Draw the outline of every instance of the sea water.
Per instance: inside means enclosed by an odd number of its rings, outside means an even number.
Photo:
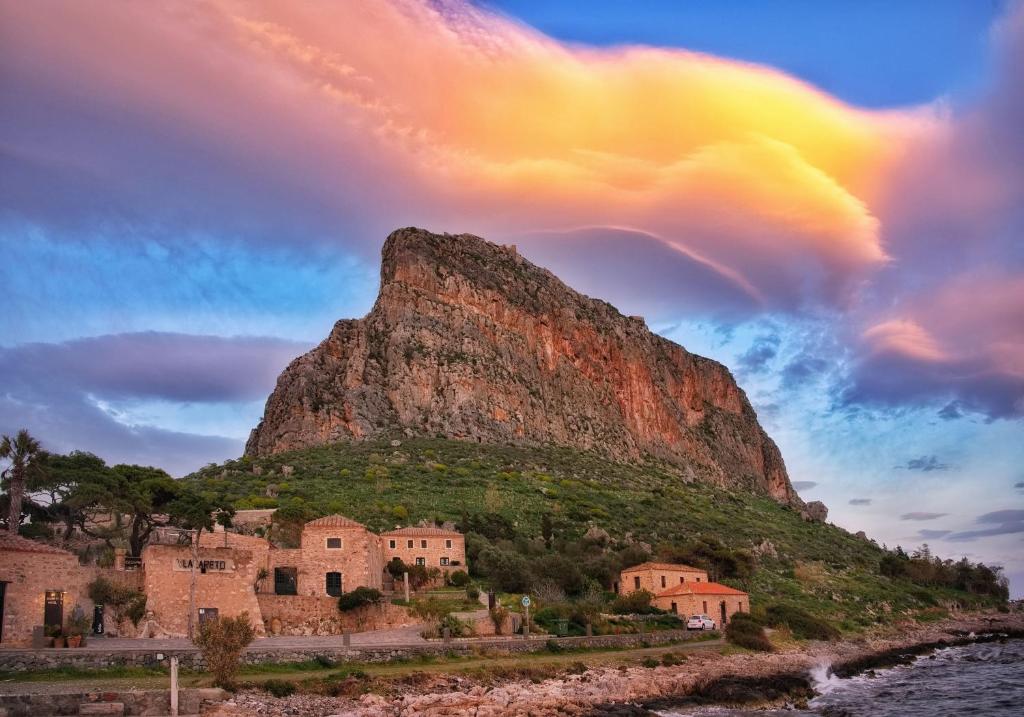
[[[812,671],[811,676],[817,695],[804,710],[739,710],[703,707],[659,711],[666,717],[748,717],[773,715],[834,717],[1024,717],[1024,640],[1016,639],[1003,642],[976,643],[944,649],[916,658],[912,663],[888,669],[871,671],[846,679],[835,677],[824,664]]]

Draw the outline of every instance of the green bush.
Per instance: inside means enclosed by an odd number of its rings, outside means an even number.
[[[666,666],[672,666],[680,664],[686,661],[687,657],[684,655],[677,655],[672,652],[667,652],[662,657],[662,664]]]
[[[381,592],[372,588],[361,586],[349,592],[341,595],[338,600],[338,607],[339,611],[344,612],[355,610],[364,606],[379,602],[382,596]]]
[[[656,668],[661,664],[658,660],[653,657],[648,656],[643,659],[641,663],[643,667],[648,668]]]
[[[255,636],[255,631],[250,621],[249,614],[244,612],[236,618],[223,617],[206,621],[201,627],[195,641],[201,651],[207,670],[214,675],[214,681],[217,686],[229,689],[234,686],[234,678],[239,670],[242,653]]]
[[[795,638],[801,639],[834,641],[840,637],[840,631],[823,620],[796,606],[781,604],[768,606],[765,612],[765,624],[774,627],[787,626]]]
[[[765,635],[763,626],[747,613],[737,613],[727,625],[725,631],[726,640],[732,644],[749,649],[765,652],[772,652],[774,648]]]
[[[119,624],[126,619],[130,620],[136,627],[145,615],[147,597],[141,590],[121,584],[100,576],[88,585],[88,595],[94,603],[110,607],[114,614],[115,622]]]
[[[661,614],[663,611],[651,605],[654,598],[654,594],[646,590],[638,590],[625,595],[621,595],[615,598],[611,604],[610,608],[612,613],[624,615],[631,614]]]
[[[467,599],[474,602],[478,601],[480,596],[480,590],[476,587],[471,585],[467,587],[466,592]]]
[[[287,681],[275,679],[265,681],[262,685],[263,689],[275,697],[282,698],[287,697],[295,693],[296,689],[294,684]]]
[[[456,570],[449,575],[449,581],[452,586],[459,587],[464,587],[469,585],[470,581],[470,576],[463,570]]]
[[[548,639],[545,644],[545,648],[548,652],[555,653],[560,653],[564,651],[564,648],[554,639]]]

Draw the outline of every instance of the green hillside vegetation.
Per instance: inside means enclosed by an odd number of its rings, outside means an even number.
[[[561,448],[532,449],[437,439],[402,439],[400,446],[388,441],[336,444],[254,459],[247,457],[202,469],[184,480],[210,500],[231,502],[237,509],[278,507],[270,537],[283,545],[296,539],[301,523],[321,515],[341,512],[377,531],[427,521],[454,521],[467,535],[467,555],[473,577],[506,592],[531,591],[578,604],[595,601],[601,591],[610,589],[620,568],[648,558],[693,563],[708,569],[713,579],[750,592],[755,613],[770,606],[801,610],[849,631],[907,616],[930,615],[947,603],[975,607],[1005,603],[1006,588],[997,568],[926,558],[944,567],[938,570],[900,569],[893,561],[921,562],[901,551],[894,553],[832,525],[807,522],[795,511],[768,498],[681,480],[676,471],[655,465],[633,466],[611,463],[595,455]]]

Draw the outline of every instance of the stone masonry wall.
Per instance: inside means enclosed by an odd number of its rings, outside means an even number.
[[[381,536],[385,561],[390,562],[395,556],[408,565],[416,564],[418,558],[422,558],[427,568],[438,568],[446,572],[458,570],[468,570],[465,555],[465,539],[463,535],[455,533],[447,535],[415,535],[406,533],[396,534],[385,533]],[[442,558],[448,558],[448,566],[442,565]]]
[[[345,631],[358,632],[392,628],[419,623],[405,607],[384,602],[344,613],[339,611],[337,598],[313,596],[284,596],[260,594],[258,598],[266,629],[269,634],[302,636],[311,635],[338,635]]]
[[[199,549],[200,561],[223,561],[231,565],[231,569],[224,571],[208,571],[204,574],[197,571],[196,609],[216,608],[220,617],[235,617],[247,611],[258,634],[263,634],[263,622],[254,588],[258,568],[263,566],[251,550],[228,547],[203,547]],[[178,560],[191,561],[192,553],[188,546],[151,544],[144,550],[143,557],[145,565],[145,591],[147,595],[147,611],[152,611],[160,630],[171,636],[182,636],[187,634],[191,572],[187,569],[174,569]]]
[[[626,594],[642,589],[655,594],[679,584],[687,582],[708,582],[708,577],[706,572],[702,570],[683,568],[675,568],[673,569],[646,569],[634,571],[625,570],[621,573],[619,590],[620,594]],[[639,588],[636,584],[636,578],[639,578]]]
[[[326,596],[326,574],[330,572],[342,572],[342,590],[348,592],[359,586],[381,589],[382,583],[383,559],[379,537],[362,527],[340,527],[307,525],[302,532],[301,559],[297,565],[298,573],[298,595]],[[341,538],[343,546],[339,549],[327,548],[327,538]]]
[[[697,614],[707,614],[720,626],[726,623],[736,612],[749,612],[749,600],[748,596],[697,594],[699,595],[682,595],[659,597],[653,601],[655,606],[661,609],[672,611],[672,604],[676,605],[675,612],[682,616]],[[722,621],[722,612],[721,605],[724,601],[726,620]]]

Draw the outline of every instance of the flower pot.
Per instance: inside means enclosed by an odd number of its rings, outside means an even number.
[[[67,638],[67,647],[72,648],[77,648],[81,646],[82,642],[82,635],[72,635]]]
[[[54,648],[64,648],[66,642],[64,637],[54,637]]]

